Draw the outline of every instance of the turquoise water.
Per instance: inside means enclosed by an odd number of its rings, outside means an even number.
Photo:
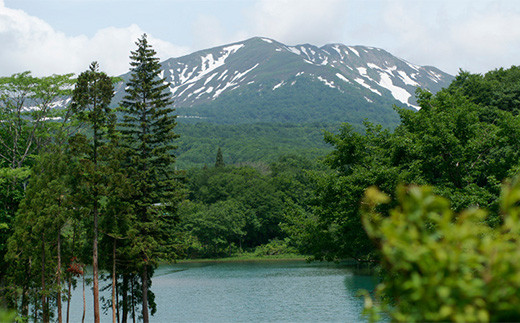
[[[376,282],[373,276],[356,273],[352,268],[335,264],[294,262],[276,262],[203,263],[162,266],[156,270],[151,287],[156,296],[157,312],[151,319],[152,322],[231,322],[299,321],[319,322],[328,321],[355,322],[363,320],[360,316],[363,304],[363,299],[355,295],[359,289],[373,290]],[[81,288],[77,288],[71,304],[72,311],[71,322],[81,322],[82,307]],[[87,291],[87,309],[86,322],[92,321],[92,299],[90,287]],[[111,314],[109,310],[101,321],[111,321]],[[108,289],[104,297],[110,297]]]

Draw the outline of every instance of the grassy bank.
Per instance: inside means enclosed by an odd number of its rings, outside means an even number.
[[[253,262],[260,261],[303,261],[307,260],[308,256],[296,254],[288,254],[266,255],[262,255],[260,256],[253,253],[242,253],[244,254],[234,255],[229,257],[217,258],[209,258],[187,259],[177,261],[177,263],[187,263],[210,262],[240,262],[249,261]]]

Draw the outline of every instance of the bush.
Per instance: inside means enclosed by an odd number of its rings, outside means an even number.
[[[362,207],[362,219],[365,230],[379,248],[385,278],[376,290],[376,302],[366,292],[365,297],[365,311],[372,320],[377,320],[379,312],[387,312],[395,321],[446,321],[469,322],[498,321],[520,321],[520,218],[520,180],[515,180],[503,187],[501,199],[502,225],[493,229],[485,223],[486,211],[474,208],[456,214],[451,210],[448,200],[434,195],[431,187],[400,187],[397,193],[399,206],[391,211],[389,217],[383,217],[378,210],[379,206],[389,202],[390,198],[373,187],[366,190]]]
[[[295,248],[288,245],[288,239],[284,240],[273,239],[269,243],[256,247],[254,252],[255,256],[269,256],[276,255],[293,254],[297,254],[297,250]]]

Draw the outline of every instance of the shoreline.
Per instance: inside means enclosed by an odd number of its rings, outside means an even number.
[[[288,255],[261,256],[242,255],[220,258],[205,258],[185,259],[179,260],[173,263],[179,264],[194,263],[221,263],[244,262],[266,262],[289,261],[307,261],[309,256],[288,254]],[[161,264],[167,264],[166,262]]]

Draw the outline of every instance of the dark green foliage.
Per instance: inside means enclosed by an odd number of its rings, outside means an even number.
[[[289,155],[304,155],[311,159],[321,157],[332,149],[323,141],[323,130],[331,131],[337,128],[338,124],[315,123],[301,124],[260,123],[233,125],[222,125],[207,123],[187,123],[183,120],[178,127],[178,132],[182,135],[178,142],[178,164],[180,168],[202,167],[204,164],[211,165],[215,164],[215,147],[220,147],[225,153],[225,163],[230,164],[237,164],[247,162],[256,162],[271,163],[276,161],[280,156]]]
[[[189,233],[199,241],[202,255],[220,255],[234,251],[240,245],[242,240],[246,234],[245,230],[247,208],[241,202],[234,199],[227,199],[207,205],[202,204],[184,205],[182,209],[185,214],[182,218],[184,226]]]
[[[219,147],[217,152],[215,164],[215,167],[224,167],[225,165],[222,153],[221,148]]]
[[[251,250],[274,239],[283,239],[287,236],[279,224],[286,222],[286,213],[295,208],[306,210],[305,204],[310,194],[312,183],[305,172],[317,166],[305,158],[294,156],[286,156],[269,165],[260,165],[235,167],[229,166],[192,170],[187,174],[189,194],[188,199],[180,206],[180,229],[188,245],[187,256],[191,257],[210,256],[221,256],[245,250]]]
[[[123,118],[123,122],[120,126],[123,136],[123,143],[129,153],[127,165],[134,191],[130,198],[136,217],[133,227],[136,233],[129,247],[141,278],[142,296],[142,313],[144,322],[148,322],[148,306],[154,311],[153,294],[148,290],[154,270],[162,253],[161,245],[168,241],[169,233],[173,232],[174,216],[178,204],[183,195],[178,173],[174,168],[175,159],[174,152],[176,148],[173,141],[179,137],[174,131],[176,124],[176,117],[173,113],[171,93],[167,91],[169,84],[159,77],[161,72],[158,58],[148,42],[145,34],[136,42],[137,50],[131,52],[131,76],[126,86],[126,94],[121,102]]]
[[[75,186],[77,205],[85,209],[87,215],[92,217],[92,252],[94,315],[95,323],[100,321],[99,295],[98,256],[98,245],[99,225],[101,206],[101,200],[107,197],[107,174],[111,172],[107,164],[110,157],[108,153],[110,149],[109,136],[114,134],[116,115],[109,106],[113,96],[114,91],[111,79],[104,73],[98,71],[98,64],[93,61],[88,71],[84,72],[78,77],[78,81],[73,92],[72,103],[72,109],[79,120],[85,122],[88,137],[84,134],[77,134],[71,139],[70,144],[74,154],[79,161],[80,166],[79,173],[75,174],[79,185]]]
[[[57,282],[57,274],[58,268],[57,248],[61,248],[61,268],[66,267],[66,262],[70,257],[70,245],[64,243],[64,229],[66,225],[73,225],[70,221],[72,212],[70,181],[71,168],[73,164],[69,156],[62,151],[57,151],[51,154],[42,154],[35,165],[31,170],[31,179],[13,224],[14,230],[8,241],[9,251],[5,259],[10,263],[8,275],[11,288],[9,296],[17,308],[22,315],[28,315],[30,305],[35,306],[32,311],[40,309],[40,320],[48,320],[50,314],[49,303],[54,303],[64,281]]]
[[[499,224],[498,201],[500,182],[518,171],[520,164],[520,118],[499,106],[487,105],[471,95],[480,95],[480,90],[475,92],[459,90],[473,85],[465,83],[480,79],[485,84],[490,80],[496,81],[496,74],[500,74],[505,82],[504,87],[509,87],[508,80],[517,74],[517,69],[491,72],[484,77],[460,74],[450,88],[439,92],[435,95],[422,90],[418,90],[418,101],[422,109],[417,112],[397,108],[402,123],[392,133],[367,123],[365,134],[356,133],[349,125],[344,125],[338,135],[327,133],[324,139],[336,148],[325,161],[335,172],[328,177],[319,179],[314,206],[315,221],[310,221],[307,233],[311,236],[310,243],[317,258],[331,259],[347,257],[362,258],[370,253],[372,246],[362,230],[358,211],[362,195],[367,186],[376,185],[385,193],[393,194],[398,183],[430,184],[435,186],[435,192],[450,199],[455,210],[459,210],[473,206],[485,207],[491,211],[487,220],[492,225]],[[494,95],[502,87],[495,84]]]
[[[453,92],[459,91],[469,98],[473,102],[483,106],[492,107],[511,112],[516,116],[520,111],[520,67],[512,65],[510,69],[505,69],[501,68],[497,70],[490,71],[484,75],[476,74],[471,74],[462,70],[448,89]]]
[[[138,48],[131,56],[132,75],[130,80],[127,84],[126,94],[121,104],[123,108],[123,122],[120,127],[124,137],[124,143],[132,153],[130,164],[135,170],[134,181],[138,184],[137,191],[139,204],[137,212],[142,216],[149,212],[161,212],[156,208],[149,208],[149,206],[158,203],[162,204],[161,208],[173,212],[178,199],[178,181],[174,168],[175,158],[174,151],[176,147],[173,141],[180,136],[173,131],[176,124],[176,118],[171,107],[171,93],[167,92],[168,84],[164,84],[164,79],[159,78],[160,70],[159,59],[155,57],[155,52],[147,42],[146,34],[137,42]]]

